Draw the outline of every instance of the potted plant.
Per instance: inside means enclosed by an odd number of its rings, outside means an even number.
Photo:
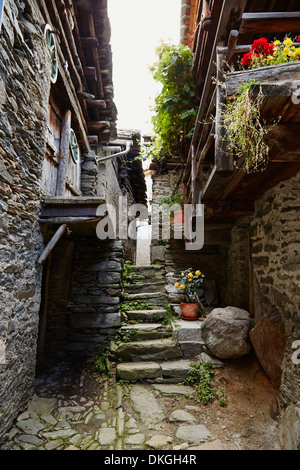
[[[192,268],[186,270],[181,272],[181,276],[175,284],[175,288],[177,289],[177,292],[185,295],[186,302],[181,302],[182,319],[189,321],[194,321],[201,317],[205,317],[205,310],[201,302],[197,293],[197,290],[203,285],[205,276],[201,272],[200,270],[193,271]]]
[[[171,196],[162,198],[159,205],[167,205],[171,208],[176,205],[176,206],[183,208],[183,198],[181,194],[176,193],[172,195]],[[183,210],[173,211],[171,209],[170,214],[170,220],[171,224],[183,224],[184,222],[184,214]]]

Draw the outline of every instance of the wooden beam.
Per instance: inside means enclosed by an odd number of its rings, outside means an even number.
[[[89,100],[88,99],[87,104],[88,107],[106,109],[107,106],[105,100]]]
[[[66,216],[62,217],[51,217],[43,219],[39,219],[39,223],[63,224],[64,223],[68,224],[77,223],[75,224],[82,223],[87,223],[96,222],[100,221],[102,217],[69,217]]]
[[[90,49],[91,48],[97,48],[99,44],[98,39],[95,37],[92,36],[88,37],[81,37],[81,41],[83,45]]]
[[[101,131],[110,127],[110,122],[108,121],[89,121],[87,124],[88,128],[90,132],[97,132]]]
[[[70,149],[70,141],[71,119],[72,114],[70,110],[67,110],[63,119],[62,124],[61,130],[60,153],[60,161],[58,171],[58,175],[56,191],[56,196],[63,196],[66,186],[66,172]]]
[[[213,144],[215,139],[215,125],[213,125],[211,131],[207,140],[200,154],[200,155],[196,169],[196,177],[199,177],[200,171],[201,173],[201,168],[203,164],[205,158],[209,150]]]
[[[258,33],[262,34],[269,33],[299,33],[300,11],[293,11],[291,12],[278,12],[256,13],[243,13],[242,20],[240,30],[239,29],[240,34],[251,33]]]
[[[216,121],[215,130],[216,134],[215,143],[215,164],[217,172],[233,172],[234,168],[233,161],[233,156],[227,152],[226,147],[226,130],[223,125],[222,116],[223,108],[226,101],[226,94],[224,72],[224,61],[225,57],[223,53],[219,53],[218,48],[217,49],[217,83],[216,106]]]
[[[215,201],[206,201],[204,202],[206,212],[210,215],[223,215],[227,217],[239,217],[253,214],[254,210],[255,210],[254,205],[254,201],[245,200],[231,201],[224,201],[219,200]]]
[[[89,135],[87,136],[88,138],[89,144],[92,145],[98,145],[99,139],[97,135]]]
[[[62,224],[48,243],[39,258],[38,261],[39,264],[43,264],[51,252],[52,250],[59,240],[63,235],[67,228],[67,224]]]
[[[96,68],[94,67],[84,67],[83,71],[86,78],[91,79],[95,81],[97,81],[97,77]]]
[[[226,86],[227,96],[232,96],[236,94],[238,89],[244,82],[255,81],[262,83],[270,82],[287,81],[296,81],[300,80],[300,62],[299,61],[295,62],[292,62],[288,64],[271,65],[271,66],[248,70],[235,72],[226,75]]]

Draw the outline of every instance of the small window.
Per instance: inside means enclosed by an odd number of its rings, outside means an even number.
[[[73,129],[71,129],[70,134],[70,140],[71,152],[74,163],[78,163],[80,156],[80,151],[76,135]]]
[[[4,0],[0,0],[0,30],[1,32],[2,21],[4,6]]]
[[[58,70],[57,53],[55,37],[52,31],[51,26],[47,24],[45,27],[44,33],[46,40],[47,44],[49,48],[51,60],[51,79],[52,83],[55,83],[57,79],[58,74]]]

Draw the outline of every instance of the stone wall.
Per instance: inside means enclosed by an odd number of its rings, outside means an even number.
[[[117,240],[101,241],[97,239],[82,239],[78,238],[73,240],[64,239],[53,251],[50,270],[49,297],[47,312],[47,328],[45,348],[45,357],[71,357],[84,358],[93,356],[106,347],[120,323],[119,305],[121,292],[121,278],[123,251],[121,242]]]
[[[294,403],[300,399],[300,366],[292,363],[293,342],[300,339],[300,230],[299,221],[300,199],[300,173],[267,191],[256,203],[255,213],[252,218],[250,231],[254,286],[254,293],[253,298],[255,317],[255,322],[268,323],[270,332],[276,327],[277,337],[265,336],[264,340],[269,346],[268,358],[271,365],[274,360],[278,360],[281,358],[272,356],[272,348],[279,354],[283,354],[281,389],[283,397],[285,403]],[[284,351],[280,343],[285,343]],[[263,349],[259,353],[268,354]]]
[[[235,223],[231,230],[231,242],[228,254],[228,297],[227,295],[228,304],[232,306],[248,310],[253,315],[252,296],[252,279],[250,253],[250,242],[249,227],[250,221],[249,217],[243,217]]]
[[[40,186],[42,164],[45,153],[45,137],[47,129],[48,111],[48,101],[50,82],[50,67],[47,47],[40,27],[42,23],[36,1],[20,1],[6,0],[0,37],[0,268],[1,274],[0,311],[1,339],[5,341],[5,360],[0,366],[0,435],[13,421],[18,411],[31,395],[34,382],[40,299],[41,279],[41,272],[36,263],[43,246],[42,238],[37,220],[40,207]]]

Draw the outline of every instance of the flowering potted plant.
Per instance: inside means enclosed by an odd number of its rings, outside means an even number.
[[[300,44],[300,35],[294,40],[287,36],[282,43],[278,40],[269,43],[266,38],[261,38],[254,41],[249,52],[242,57],[241,63],[244,68],[251,69],[266,66],[294,62],[300,60],[300,47],[295,45],[294,42]]]
[[[181,194],[176,193],[169,197],[165,197],[160,201],[160,205],[168,205],[170,209],[175,206],[175,209],[177,205],[179,209],[183,209],[183,198]],[[177,223],[181,224],[184,223],[184,215],[183,210],[176,210],[174,211],[170,211],[170,220],[171,224]]]
[[[190,321],[197,320],[201,315],[202,319],[205,315],[205,310],[198,296],[197,291],[204,283],[204,274],[202,274],[200,270],[194,272],[191,268],[181,272],[181,278],[175,283],[175,287],[178,293],[184,294],[187,302],[181,302],[182,319]]]

